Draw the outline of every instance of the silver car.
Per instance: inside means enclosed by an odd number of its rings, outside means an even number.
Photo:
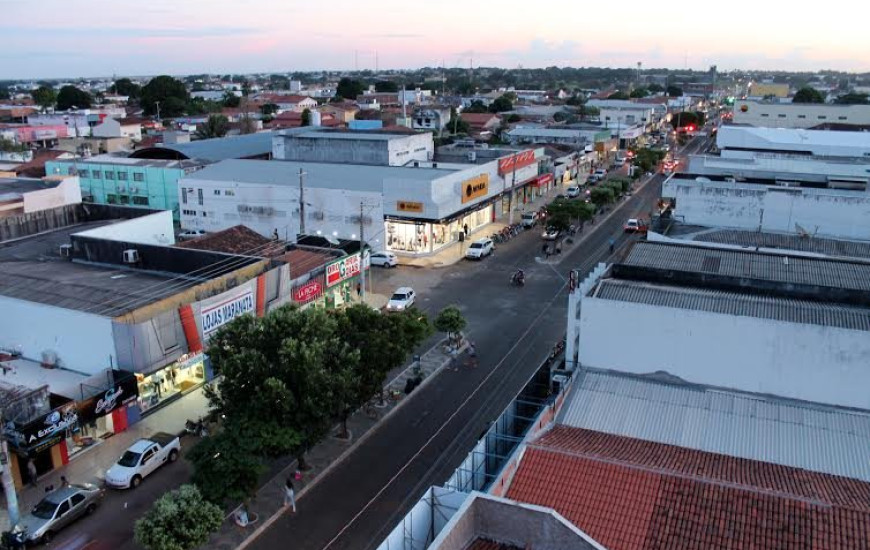
[[[30,513],[22,518],[20,526],[25,529],[27,541],[33,543],[41,542],[46,543],[52,540],[56,533],[82,516],[91,514],[102,500],[104,495],[104,490],[92,484],[74,484],[56,490],[50,493],[32,509]]]

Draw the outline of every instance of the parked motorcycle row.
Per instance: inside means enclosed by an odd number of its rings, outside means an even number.
[[[508,241],[522,232],[524,228],[518,223],[505,227],[498,232],[492,234],[490,237],[495,243],[503,243]]]

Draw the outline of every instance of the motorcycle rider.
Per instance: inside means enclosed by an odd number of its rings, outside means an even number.
[[[518,269],[518,271],[514,273],[513,278],[513,280],[517,285],[522,286],[524,285],[524,273],[522,269]]]

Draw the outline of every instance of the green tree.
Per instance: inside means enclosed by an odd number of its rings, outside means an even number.
[[[232,419],[225,421],[221,430],[202,440],[190,451],[188,458],[194,466],[192,481],[200,490],[204,498],[220,506],[247,500],[254,495],[258,486],[260,477],[266,469],[263,459],[268,454],[261,444],[268,435],[282,437],[286,435],[283,430],[275,431],[273,424],[253,419],[255,423],[239,426],[239,420]]]
[[[651,83],[645,88],[651,93],[660,93],[665,91],[664,87],[656,83]]]
[[[604,185],[600,185],[595,187],[591,190],[590,199],[597,207],[601,207],[614,201],[615,197],[611,187]]]
[[[621,194],[627,193],[631,186],[631,182],[628,178],[612,178],[607,181],[608,185],[610,185]]]
[[[10,139],[5,138],[0,135],[0,151],[12,153],[19,153],[27,151],[28,147],[25,145],[16,143]]]
[[[806,86],[801,88],[797,91],[792,99],[792,103],[801,103],[805,104],[810,103],[825,103],[825,98],[819,91],[812,87]]]
[[[301,126],[310,126],[311,124],[311,113],[310,109],[306,108],[301,114]]]
[[[569,112],[564,111],[560,111],[553,114],[553,120],[556,122],[564,122],[568,120],[570,116]]]
[[[609,95],[606,99],[611,99],[628,100],[630,95],[623,91],[618,91]]]
[[[572,225],[575,220],[584,221],[591,219],[594,213],[594,208],[589,204],[581,200],[572,200],[564,198],[557,198],[546,207],[547,211],[547,225],[555,228],[561,231],[565,231]]]
[[[575,94],[566,100],[566,104],[570,106],[581,106],[585,104],[587,100],[583,96]]]
[[[187,113],[191,115],[199,115],[213,113],[220,113],[223,107],[220,102],[204,99],[200,97],[192,97],[188,103],[186,110]]]
[[[11,99],[11,94],[9,88],[5,86],[0,86],[0,100],[7,100]]]
[[[693,125],[697,128],[703,127],[703,120],[697,112],[685,111],[672,115],[671,124],[674,129],[683,128]]]
[[[172,118],[183,115],[187,106],[189,95],[184,83],[170,76],[162,75],[150,80],[141,90],[140,104],[145,114],[149,116],[157,114],[159,101],[159,110],[162,117]]]
[[[399,87],[397,83],[393,81],[382,80],[375,83],[375,91],[379,93],[398,93]]]
[[[454,305],[449,305],[442,309],[435,318],[433,323],[436,330],[447,333],[448,339],[459,340],[461,331],[466,327],[467,322],[458,307]]]
[[[241,103],[241,98],[231,91],[226,91],[223,96],[221,101],[224,107],[231,108],[238,108]]]
[[[209,535],[220,527],[223,521],[223,511],[216,505],[204,500],[198,489],[191,485],[183,485],[178,489],[163,495],[142,518],[136,521],[134,528],[134,535],[136,542],[148,550],[190,550],[203,545],[208,541]]]
[[[650,95],[648,90],[645,88],[636,88],[631,92],[630,97],[631,98],[644,98]]]
[[[35,103],[44,111],[55,105],[57,98],[57,94],[53,88],[44,85],[37,88],[30,93]]]
[[[850,105],[855,104],[866,104],[870,103],[870,100],[868,100],[868,94],[862,93],[856,93],[848,93],[840,96],[836,99],[835,103],[840,104],[846,104]]]
[[[519,122],[522,120],[521,116],[515,113],[512,113],[507,117],[506,122],[510,123],[514,123]]]
[[[363,93],[365,86],[361,81],[346,77],[342,77],[339,82],[336,91],[337,95],[345,99],[353,100]]]
[[[679,97],[683,96],[683,90],[681,87],[674,85],[669,85],[666,90],[666,94],[670,97]]]
[[[491,103],[489,107],[489,111],[493,113],[497,113],[509,111],[513,109],[513,105],[511,100],[509,96],[506,94],[497,98]]]
[[[93,100],[90,94],[72,85],[68,85],[62,87],[58,93],[57,98],[57,109],[63,111],[74,107],[83,109],[90,108]]]
[[[248,97],[250,95],[252,87],[251,88],[251,83],[247,80],[245,80],[242,84],[242,94],[244,97]]]
[[[118,95],[127,96],[131,99],[139,99],[141,92],[141,86],[133,82],[128,78],[122,78],[115,81],[109,89],[110,92]]]
[[[470,130],[469,124],[464,120],[463,120],[454,107],[451,107],[451,117],[449,122],[446,127],[446,132],[456,134],[468,134]]]
[[[277,104],[269,103],[261,106],[260,111],[263,116],[269,116],[273,115],[281,108]]]
[[[470,113],[485,113],[490,112],[488,108],[482,101],[478,100],[473,100],[468,106],[463,109],[463,112]]]
[[[195,135],[198,139],[208,139],[224,137],[227,133],[229,129],[229,122],[226,116],[218,114],[211,114],[203,125],[198,125]]]

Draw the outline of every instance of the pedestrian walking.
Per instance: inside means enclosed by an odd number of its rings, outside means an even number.
[[[556,243],[555,248],[555,253],[556,255],[560,255],[562,251],[561,248],[561,243]]]
[[[174,388],[176,387],[177,379],[177,371],[175,368],[171,368],[170,371],[170,376],[172,387]]]
[[[463,226],[464,232],[466,236],[469,234],[469,229],[467,224],[463,224]]]
[[[546,255],[548,250],[548,246],[546,243],[542,245],[542,254]]]
[[[26,466],[28,474],[29,481],[32,487],[37,487],[37,482],[38,476],[37,469],[33,460],[34,459],[28,459],[27,466]]]
[[[614,252],[615,248],[615,241],[612,237],[609,242],[609,247],[611,255]]]
[[[288,476],[285,484],[284,507],[291,506],[293,514],[297,512],[295,496],[295,489],[292,476]]]
[[[361,289],[362,291],[361,283],[358,282],[356,286],[356,290],[358,297],[361,297]]]
[[[69,482],[65,476],[61,476],[60,479],[60,486],[61,488],[65,488],[70,486]]]

